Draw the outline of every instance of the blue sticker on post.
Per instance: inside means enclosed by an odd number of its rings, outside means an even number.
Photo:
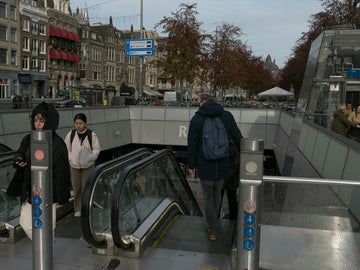
[[[254,249],[255,245],[254,241],[250,239],[247,239],[243,241],[243,248],[248,251],[250,251]]]
[[[245,237],[247,238],[251,238],[254,237],[255,233],[255,229],[252,227],[244,227],[244,228],[243,232]]]
[[[33,215],[38,218],[39,217],[42,215],[42,211],[41,208],[37,207],[34,207],[33,210]]]
[[[33,203],[36,207],[37,206],[41,205],[42,201],[42,198],[39,196],[37,195],[33,197]]]
[[[253,225],[255,222],[255,216],[252,214],[246,214],[244,217],[244,223],[249,226]]]
[[[37,218],[36,217],[33,221],[34,228],[38,229],[42,227],[43,223],[41,219]]]

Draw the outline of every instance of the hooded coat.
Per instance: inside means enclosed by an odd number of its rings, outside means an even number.
[[[228,157],[218,160],[205,160],[202,151],[202,143],[203,125],[207,117],[214,117],[218,116],[222,121],[229,137],[231,137],[239,150],[240,148],[240,141],[243,137],[231,113],[223,109],[221,105],[213,101],[208,101],[202,105],[192,118],[189,126],[188,139],[188,168],[191,169],[197,168],[197,174],[200,179],[205,180],[218,180],[223,179],[230,174],[230,158]]]
[[[340,109],[336,111],[335,111],[333,117],[334,115],[334,118],[332,124],[332,130],[344,136],[347,135],[350,126],[351,127],[356,127],[357,125],[357,123],[355,123],[349,120],[348,119],[344,111]]]
[[[45,122],[43,130],[52,130],[52,179],[53,203],[58,203],[61,205],[67,203],[70,197],[71,182],[70,165],[69,167],[67,148],[62,138],[55,132],[58,127],[59,121],[59,115],[55,108],[44,101],[37,106],[43,106],[44,109],[48,111],[48,115],[42,116],[45,118]],[[23,138],[15,156],[15,160],[19,157],[28,164],[24,168],[24,181],[20,197],[22,203],[27,200],[31,204],[31,167],[30,144],[30,134]],[[32,130],[35,130],[33,117],[31,120],[31,126]]]

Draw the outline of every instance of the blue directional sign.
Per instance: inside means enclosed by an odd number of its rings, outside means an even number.
[[[33,203],[35,206],[39,206],[42,202],[42,198],[39,196],[37,195],[33,197]]]
[[[254,241],[250,239],[247,239],[243,241],[243,247],[244,249],[249,251],[254,249],[255,245]]]
[[[255,233],[255,229],[252,227],[244,227],[244,235],[246,238],[250,238],[254,237]]]
[[[33,210],[33,215],[36,217],[40,217],[42,215],[42,211],[41,208],[37,207],[34,207]]]
[[[255,223],[255,219],[256,219],[254,215],[252,214],[246,214],[244,217],[244,223],[249,226],[253,225]]]
[[[38,218],[35,218],[33,221],[34,228],[39,229],[37,228],[41,228],[43,224],[42,220]]]
[[[126,56],[153,56],[154,54],[154,39],[129,39],[131,40],[126,40]]]

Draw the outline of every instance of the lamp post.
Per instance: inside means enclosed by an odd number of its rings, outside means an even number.
[[[140,60],[139,69],[139,92],[138,96],[141,100],[142,96],[142,92],[143,84],[142,80],[143,74],[143,56],[140,56],[139,62]],[[143,39],[143,0],[140,0],[140,39]]]

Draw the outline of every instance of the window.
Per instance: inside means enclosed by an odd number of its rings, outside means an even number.
[[[97,81],[101,80],[101,66],[93,66],[92,71],[92,79],[95,80],[99,80]]]
[[[31,25],[31,30],[33,34],[38,34],[38,23],[36,22],[32,22]]]
[[[34,52],[34,53],[38,51],[38,40],[36,39],[32,39],[32,52]]]
[[[1,48],[0,49],[0,64],[7,64],[7,49]]]
[[[6,33],[7,27],[2,25],[0,25],[0,40],[6,40],[7,36],[6,38]]]
[[[39,60],[40,70],[42,72],[46,72],[46,63],[45,59],[41,59]]]
[[[6,18],[6,3],[2,2],[0,2],[0,17],[5,18]]]
[[[40,52],[41,54],[45,54],[46,52],[46,41],[42,40],[40,40]]]
[[[31,66],[32,70],[37,70],[38,66],[38,60],[36,59],[32,59],[31,62]]]
[[[11,60],[10,58],[11,62],[10,60],[12,66],[16,66],[16,56],[17,52],[15,50],[11,50]]]
[[[41,35],[45,35],[46,34],[45,29],[45,25],[41,23],[39,23],[39,34]]]
[[[10,5],[10,19],[12,20],[16,20],[16,6]]]
[[[30,57],[27,56],[23,57],[22,65],[22,69],[25,70],[29,70],[29,58]]]
[[[16,28],[11,28],[10,33],[10,40],[12,43],[16,43],[17,42],[16,37],[16,30],[17,32]]]
[[[23,50],[25,51],[29,51],[29,44],[30,40],[29,37],[25,36],[23,38]]]
[[[29,31],[29,20],[25,18],[23,20],[23,25],[22,23],[23,27],[24,32],[25,31]]]

